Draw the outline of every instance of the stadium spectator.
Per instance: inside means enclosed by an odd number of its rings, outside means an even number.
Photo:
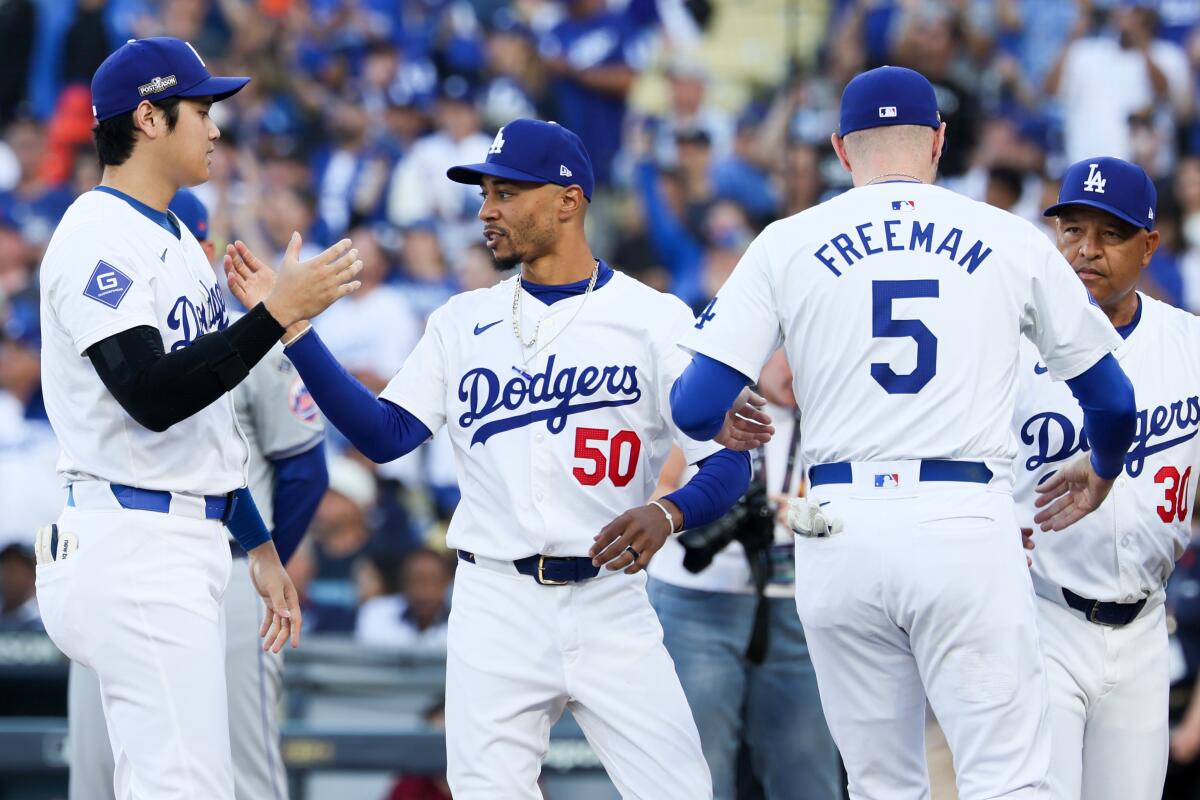
[[[26,543],[13,543],[0,550],[0,632],[13,631],[43,631],[37,603],[35,588],[35,560],[32,548]]]
[[[10,123],[6,131],[5,138],[17,159],[20,171],[17,183],[10,191],[0,193],[0,211],[14,221],[27,241],[40,248],[48,241],[51,233],[74,198],[68,186],[49,183],[43,175],[43,158],[45,154],[45,132],[40,124],[28,117]]]
[[[445,650],[449,609],[449,589],[452,581],[453,567],[446,557],[428,548],[417,548],[405,556],[400,569],[399,594],[377,597],[367,601],[359,610],[355,630],[356,641],[366,644],[396,647]]]

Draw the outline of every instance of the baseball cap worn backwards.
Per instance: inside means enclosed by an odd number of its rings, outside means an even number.
[[[93,113],[98,122],[134,110],[142,100],[156,101],[175,96],[186,97],[211,97],[216,101],[227,98],[249,83],[249,77],[216,77],[211,75],[201,57],[188,42],[170,37],[152,37],[143,39],[131,39],[107,57],[94,74],[91,85]]]
[[[1121,159],[1110,157],[1100,157],[1080,161],[1070,166],[1063,175],[1058,201],[1043,212],[1048,217],[1057,216],[1071,206],[1086,206],[1104,211],[1137,227],[1152,230],[1154,225],[1157,195],[1153,182],[1141,167]]]
[[[900,125],[919,125],[937,129],[941,123],[936,97],[932,84],[918,72],[903,67],[883,66],[860,74],[851,80],[844,89],[841,101],[839,135],[843,137],[856,131],[878,127]]]
[[[530,119],[517,119],[501,128],[490,146],[484,162],[452,167],[447,172],[448,179],[459,183],[479,185],[484,175],[508,180],[565,186],[579,185],[587,199],[591,200],[594,183],[592,164],[582,142],[575,133],[556,123]]]

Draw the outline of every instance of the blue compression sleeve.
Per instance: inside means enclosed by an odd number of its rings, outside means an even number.
[[[285,353],[296,367],[312,397],[330,422],[361,452],[376,463],[386,463],[407,454],[432,436],[431,431],[415,416],[393,403],[376,397],[342,367],[327,349],[314,330],[286,349]]]
[[[235,502],[234,511],[226,523],[226,527],[242,547],[247,552],[269,541],[271,537],[248,488],[244,487],[234,491]]]
[[[726,514],[748,489],[751,479],[751,461],[748,453],[724,449],[700,461],[698,472],[681,488],[664,496],[681,509],[684,519],[683,528],[692,528],[712,522]]]
[[[710,440],[719,433],[726,414],[742,389],[751,383],[752,379],[721,362],[704,355],[696,353],[690,364],[675,382],[670,393],[670,402],[673,419],[677,427],[690,438],[702,441]]]
[[[271,460],[276,479],[273,494],[273,538],[282,563],[286,564],[299,545],[329,484],[324,444],[319,440],[315,446],[305,452],[284,458]]]
[[[1066,382],[1083,410],[1085,435],[1091,449],[1091,465],[1101,477],[1111,479],[1117,477],[1123,468],[1126,455],[1136,433],[1137,413],[1133,386],[1111,353],[1106,355],[1086,371]]]

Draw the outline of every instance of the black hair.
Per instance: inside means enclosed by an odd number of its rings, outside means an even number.
[[[133,119],[133,110],[99,122],[93,130],[97,153],[102,167],[122,165],[131,155],[136,141],[136,129]],[[157,101],[150,101],[152,105],[165,111],[168,131],[173,131],[178,120],[179,107],[182,97],[174,96]]]

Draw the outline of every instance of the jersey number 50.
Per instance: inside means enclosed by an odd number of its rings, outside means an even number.
[[[931,381],[936,372],[937,338],[920,320],[894,318],[892,304],[894,299],[919,298],[937,298],[939,294],[938,280],[881,280],[872,282],[872,337],[877,338],[911,338],[917,345],[916,365],[912,372],[898,375],[888,363],[875,362],[870,365],[871,376],[889,394],[915,394]]]
[[[581,427],[576,430],[575,449],[575,458],[591,462],[591,470],[577,465],[572,471],[577,480],[585,486],[596,486],[607,476],[616,487],[624,487],[631,481],[637,469],[641,443],[636,433],[630,430],[619,430],[610,436],[610,431],[606,429]],[[597,441],[608,442],[608,447],[603,449],[592,444]]]

